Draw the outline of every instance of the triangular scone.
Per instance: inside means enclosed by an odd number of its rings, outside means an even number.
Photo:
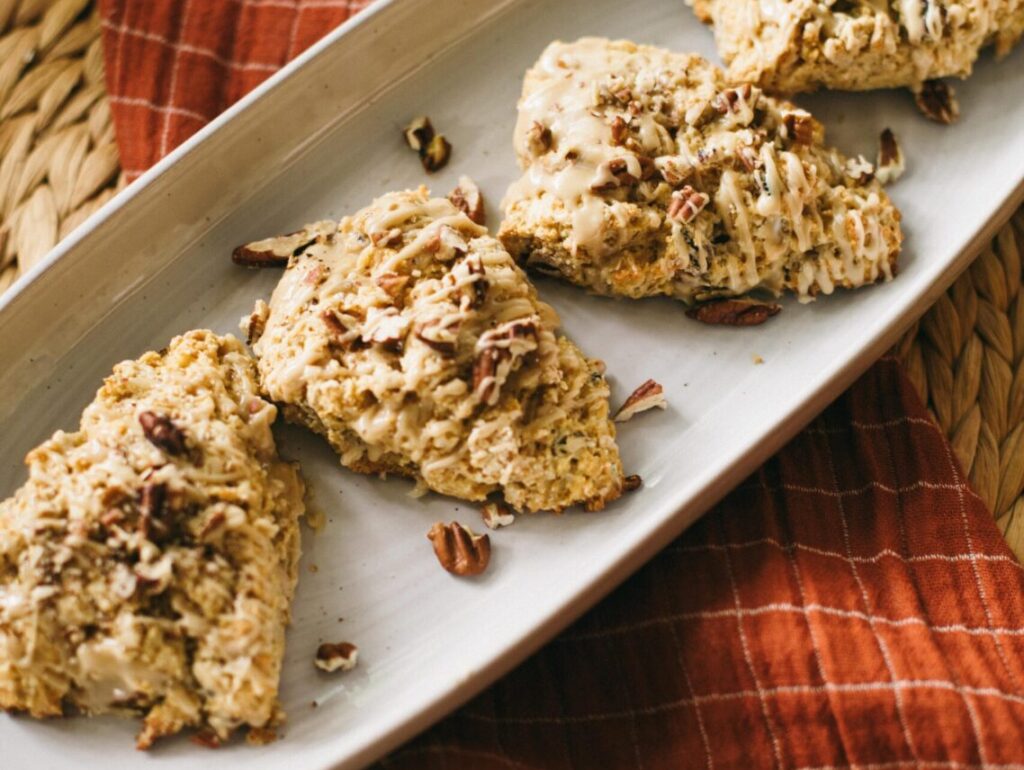
[[[518,510],[561,510],[579,502],[593,511],[621,494],[623,477],[601,364],[587,359],[571,341],[556,334],[559,321],[498,241],[449,202],[422,189],[383,195],[368,207],[328,228],[323,222],[309,228],[309,241],[296,251],[268,306],[261,302],[247,322],[265,393],[284,406],[285,416],[327,437],[345,466],[362,473],[394,472],[414,477],[431,490],[469,500],[480,500],[497,491]]]
[[[513,142],[525,175],[511,186],[503,204],[505,217],[498,236],[515,257],[541,270],[552,271],[597,293],[635,297],[666,294],[688,302],[743,294],[754,289],[793,290],[804,298],[893,277],[901,240],[898,213],[863,160],[851,161],[823,145],[823,127],[806,112],[748,85],[728,86],[720,70],[696,55],[677,54],[628,42],[589,38],[572,43],[552,43],[526,76]]]
[[[208,743],[225,739],[236,727],[250,727],[250,740],[268,741],[282,715],[276,698],[290,604],[296,584],[303,485],[294,465],[279,460],[270,428],[278,410],[259,395],[254,362],[237,339],[198,330],[174,339],[166,351],[119,364],[84,412],[78,432],[60,432],[28,454],[29,480],[0,507],[0,708],[46,717],[74,711],[144,716],[138,747],[187,727],[199,728]]]
[[[718,48],[733,80],[754,82],[771,91],[794,93],[821,88],[859,90],[905,86],[915,88],[927,80],[951,76],[968,77],[981,49],[993,43],[999,56],[1008,52],[1024,35],[1024,3],[1020,0],[849,0],[843,3],[814,0],[782,0],[770,3],[759,0],[691,0],[698,15],[705,22],[713,23]]]

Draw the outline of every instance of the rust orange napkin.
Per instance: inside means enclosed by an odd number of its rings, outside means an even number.
[[[481,696],[388,758],[383,767],[547,770],[551,768],[933,768],[1024,767],[1024,573],[1003,542],[988,511],[967,484],[944,437],[923,408],[894,360],[883,359],[809,427],[699,523],[570,629]],[[136,176],[318,37],[368,3],[340,0],[102,0],[108,83],[124,169]]]

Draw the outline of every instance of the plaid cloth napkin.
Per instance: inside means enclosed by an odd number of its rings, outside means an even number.
[[[966,482],[947,443],[893,360],[883,359],[797,438],[701,521],[573,627],[485,693],[381,763],[387,768],[680,768],[684,767],[927,768],[1024,767],[1024,611],[1024,577],[984,506]],[[329,29],[367,3],[330,0],[101,0],[108,82],[124,168],[135,176]]]

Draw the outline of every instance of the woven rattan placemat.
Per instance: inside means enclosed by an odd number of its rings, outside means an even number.
[[[92,0],[0,0],[0,293],[123,185],[105,91],[99,20]],[[1023,207],[955,284],[904,337],[896,349],[917,388],[947,435],[979,494],[989,506],[1018,558],[1024,560],[1024,305],[1022,262],[1024,247],[1024,211]]]

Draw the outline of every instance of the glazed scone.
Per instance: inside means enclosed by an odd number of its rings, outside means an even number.
[[[968,77],[981,49],[993,43],[999,56],[1008,52],[1024,33],[1024,0],[852,0],[843,3],[820,0],[693,0],[694,9],[702,20],[713,24],[717,46],[733,80],[756,83],[767,90],[784,93],[811,91],[818,88],[861,90],[903,86],[915,88],[927,80],[951,76]]]
[[[481,500],[498,491],[518,510],[560,510],[578,503],[594,511],[621,494],[623,476],[608,404],[609,391],[599,362],[587,359],[569,339],[556,334],[560,322],[498,241],[449,202],[421,189],[384,195],[341,223],[321,222],[306,229],[269,304],[259,302],[251,318],[244,320],[258,360],[262,386],[270,398],[284,405],[284,415],[326,437],[347,467],[362,473],[393,472],[415,478],[422,488],[468,500]]]
[[[824,129],[810,114],[749,85],[729,86],[721,71],[696,55],[678,54],[629,42],[588,38],[572,43],[553,42],[526,76],[513,140],[524,175],[508,189],[499,237],[511,254],[530,267],[558,274],[597,293],[633,297],[668,295],[690,303],[763,289],[776,293],[789,289],[804,298],[892,278],[901,241],[898,213],[862,158],[850,160],[824,145]]]
[[[41,718],[71,712],[141,715],[144,722],[136,744],[145,749],[157,738],[194,726],[208,743],[223,740],[236,728],[248,726],[250,740],[266,742],[282,715],[276,696],[299,554],[298,518],[303,514],[303,485],[294,465],[279,460],[270,428],[278,410],[259,395],[255,364],[238,340],[195,330],[173,340],[167,350],[118,364],[83,413],[78,432],[60,432],[28,454],[29,481],[0,506],[0,708]]]

